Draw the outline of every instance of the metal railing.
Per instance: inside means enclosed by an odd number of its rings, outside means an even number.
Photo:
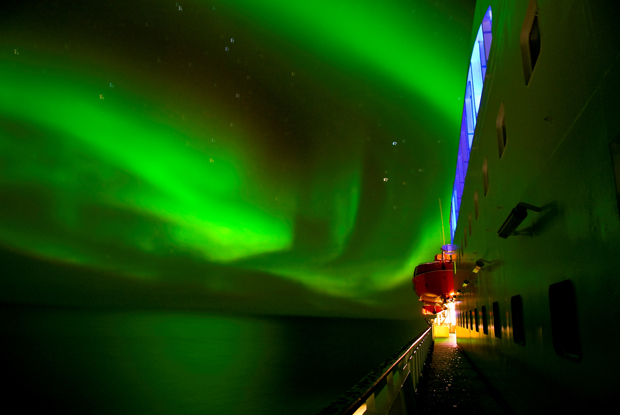
[[[417,413],[415,398],[415,393],[420,382],[420,378],[429,349],[432,342],[432,327],[429,327],[416,339],[401,350],[395,358],[389,359],[371,372],[339,398],[316,415],[379,415],[388,414],[394,406],[399,405],[403,410],[396,412],[411,415]]]

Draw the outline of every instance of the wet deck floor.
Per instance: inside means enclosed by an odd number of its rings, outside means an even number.
[[[480,377],[465,354],[456,346],[456,334],[450,334],[450,338],[436,338],[425,370],[423,374],[423,380],[418,390],[418,407],[421,414],[437,415],[450,414],[510,414]]]

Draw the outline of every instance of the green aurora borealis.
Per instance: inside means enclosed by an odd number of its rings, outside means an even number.
[[[417,309],[409,281],[415,265],[430,260],[443,241],[437,199],[442,198],[446,228],[470,43],[473,4],[457,5],[434,1],[301,0],[159,1],[72,1],[6,2],[0,18],[0,243],[7,265],[0,300],[82,305],[93,303],[196,307],[263,313],[411,318]],[[19,269],[24,262],[35,261],[41,271],[33,274]],[[71,280],[73,291],[62,288]]]

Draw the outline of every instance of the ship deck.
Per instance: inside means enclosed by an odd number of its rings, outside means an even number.
[[[455,333],[451,333],[449,338],[435,338],[434,345],[429,354],[427,365],[423,373],[423,379],[418,390],[418,401],[421,414],[437,415],[444,414],[511,414],[507,406],[490,386],[487,380],[483,378],[472,364],[466,354],[457,346]]]

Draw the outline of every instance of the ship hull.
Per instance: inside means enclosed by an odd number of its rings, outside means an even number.
[[[620,295],[619,273],[615,264],[620,237],[619,202],[620,152],[616,149],[620,130],[620,78],[618,6],[612,1],[561,0],[541,1],[490,1],[477,3],[475,29],[490,5],[493,10],[493,40],[479,115],[454,240],[461,247],[454,287],[458,290],[466,279],[470,281],[456,306],[458,324],[456,341],[516,413],[573,412],[603,408],[613,399],[620,365],[616,351],[620,345],[618,302]],[[511,212],[520,202],[541,208],[541,212],[529,211],[525,218],[511,218]],[[497,231],[512,219],[516,226],[502,239]],[[476,261],[483,261],[484,266],[474,274]],[[538,45],[538,56],[532,51]]]

